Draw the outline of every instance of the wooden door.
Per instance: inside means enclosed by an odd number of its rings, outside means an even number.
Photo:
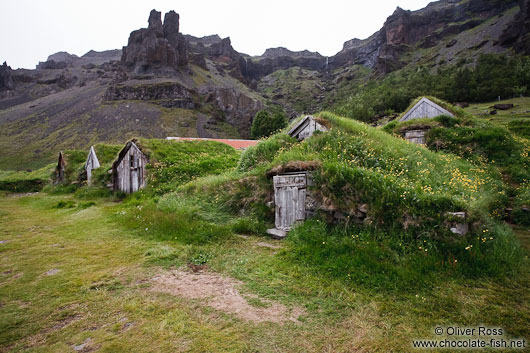
[[[87,165],[86,169],[87,177],[87,184],[90,184],[91,178],[92,165],[90,164],[91,165]]]
[[[139,175],[138,158],[135,154],[131,154],[133,155],[130,155],[130,190],[131,193],[138,191],[139,187]]]
[[[305,219],[306,183],[306,174],[296,174],[294,175],[282,175],[274,177],[275,195],[275,225],[277,229],[289,230],[294,223]]]

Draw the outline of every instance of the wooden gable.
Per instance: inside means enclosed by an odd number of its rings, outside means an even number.
[[[313,135],[315,131],[328,131],[328,129],[323,125],[319,123],[315,120],[313,116],[308,115],[298,122],[288,133],[290,136],[295,138],[301,141]]]
[[[454,115],[445,109],[441,107],[424,96],[420,101],[411,108],[399,121],[401,122],[410,120],[414,119],[425,118],[433,118],[441,115],[445,115],[454,116]]]

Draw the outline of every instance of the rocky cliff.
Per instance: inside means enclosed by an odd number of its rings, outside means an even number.
[[[82,68],[80,67],[90,68],[110,62],[115,61],[119,61],[123,52],[118,49],[114,50],[110,50],[99,52],[92,50],[80,57],[76,55],[65,52],[60,52],[50,55],[45,62],[40,62],[36,67],[37,70],[54,70],[70,68]]]
[[[501,44],[505,46],[512,46],[516,51],[525,55],[530,55],[530,0],[519,0],[519,6],[520,10],[513,20],[505,30],[500,38]]]
[[[433,47],[446,38],[477,26],[508,9],[517,5],[517,0],[471,0],[467,1],[455,0],[441,0],[429,4],[426,8],[416,11],[407,11],[398,7],[392,15],[388,17],[381,30],[365,40],[353,39],[344,43],[342,51],[329,60],[335,68],[345,65],[360,64],[374,69],[382,75],[400,68],[404,65],[401,59],[404,55],[417,47],[424,48]]]

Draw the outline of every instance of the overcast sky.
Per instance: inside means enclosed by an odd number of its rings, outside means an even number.
[[[341,49],[344,42],[353,38],[366,38],[381,28],[387,17],[391,15],[397,6],[409,10],[416,10],[424,7],[431,1],[425,0],[270,0],[265,1],[237,0],[209,1],[205,0],[170,1],[166,0],[130,0],[126,1],[108,0],[0,0],[0,65],[4,60],[13,68],[34,68],[38,61],[45,61],[48,55],[62,50],[80,56],[92,49],[98,51],[120,48],[126,44],[131,31],[147,26],[149,11],[154,8],[164,13],[172,9],[180,14],[180,32],[200,36],[215,34],[231,38],[233,47],[238,51],[252,55],[261,55],[266,48],[282,46],[294,50],[311,50],[329,56],[336,54]]]

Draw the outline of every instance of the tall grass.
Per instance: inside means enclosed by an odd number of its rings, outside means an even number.
[[[353,286],[360,286],[374,290],[412,292],[424,288],[431,288],[448,278],[461,278],[474,279],[488,277],[499,278],[519,271],[523,254],[518,242],[508,227],[496,224],[482,237],[456,239],[452,242],[441,242],[428,238],[416,238],[405,232],[384,233],[363,227],[355,226],[331,226],[317,220],[309,220],[298,226],[287,237],[289,248],[283,255],[290,261],[305,265],[323,275],[339,279]]]

